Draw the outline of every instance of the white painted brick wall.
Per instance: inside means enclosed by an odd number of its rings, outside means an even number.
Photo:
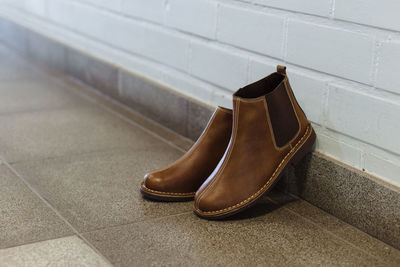
[[[170,0],[166,7],[166,24],[170,27],[180,29],[180,30],[199,35],[211,39],[215,38],[217,15],[217,11],[218,3],[215,1],[205,0],[201,1],[195,0]]]
[[[142,54],[147,57],[164,64],[173,67],[183,70],[187,70],[187,56],[189,43],[188,39],[178,35],[178,34],[168,32],[161,28],[153,27],[148,26],[145,31],[143,41],[135,37],[135,41],[143,44]]]
[[[397,42],[386,42],[382,43],[379,55],[379,60],[378,62],[379,66],[377,70],[377,79],[376,83],[377,87],[399,94],[400,94],[400,79],[393,79],[399,75],[400,65],[400,41]]]
[[[213,105],[231,106],[231,95],[233,91],[274,71],[276,64],[287,64],[289,77],[297,98],[317,131],[317,150],[353,166],[371,173],[390,183],[400,185],[400,83],[397,78],[400,67],[400,2],[395,0],[302,0],[136,0],[0,0],[0,14],[60,41],[113,63],[172,87],[178,91]]]
[[[259,12],[229,5],[221,5],[219,9],[217,39],[222,42],[227,43],[273,57],[282,58],[283,54],[284,24],[285,18],[280,16],[271,15],[264,12]]]
[[[85,2],[92,5],[100,7],[114,11],[119,11],[121,6],[122,0],[82,0],[83,4]],[[27,0],[29,1],[31,0]]]
[[[332,0],[305,0],[301,1],[297,0],[254,0],[254,3],[270,7],[293,11],[300,12],[308,14],[312,14],[326,17],[330,15]]]
[[[30,10],[35,15],[44,17],[46,14],[46,1],[44,0],[25,0],[25,4],[26,8]]]
[[[289,20],[288,25],[288,31],[287,60],[299,65],[346,78],[368,84],[371,83],[371,76],[374,45],[374,40],[372,36],[351,31],[339,28],[333,28],[329,26],[312,23],[305,23],[298,20]]]
[[[389,100],[369,94],[365,92],[360,92],[349,87],[332,84],[329,86],[328,99],[328,104],[327,113],[325,117],[326,125],[329,128],[385,149],[395,153],[400,150],[400,119],[400,102]]]
[[[378,0],[380,1],[372,0],[335,0],[335,18],[373,26],[383,28],[400,31],[400,18],[399,14],[400,6],[400,1],[392,0]]]
[[[233,52],[207,42],[199,41],[193,41],[191,44],[191,54],[189,59],[190,71],[191,74],[204,80],[210,81],[210,82],[233,91],[236,89],[245,85],[247,81],[247,68],[248,60],[245,56],[238,55]]]
[[[164,19],[164,11],[165,9],[164,0],[145,0],[147,1],[139,0],[121,0],[122,2],[120,12],[127,15],[159,23],[162,23]]]

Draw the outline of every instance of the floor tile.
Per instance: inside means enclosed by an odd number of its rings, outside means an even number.
[[[86,100],[55,82],[49,79],[21,79],[23,80],[4,81],[0,83],[0,114],[6,114],[18,112],[22,112],[60,108],[66,107],[83,106],[91,104]]]
[[[276,193],[271,196],[270,194],[271,199],[277,203],[281,204],[286,203],[285,207],[298,214],[312,221],[321,227],[349,243],[363,250],[368,251],[368,253],[377,257],[386,262],[388,266],[400,266],[400,251],[380,241],[365,233],[350,225],[331,215],[301,199],[295,199],[287,195],[279,194]]]
[[[131,147],[129,148],[146,148],[160,145],[164,145],[164,143],[143,130],[130,124],[100,108],[92,107],[86,108],[76,108],[34,112],[17,114],[0,115],[0,155],[4,156],[8,162],[13,162],[31,160],[96,151],[100,151],[108,149]]]
[[[71,236],[31,244],[0,250],[0,262],[5,265],[10,267],[25,266],[33,266],[38,267],[43,266],[111,266],[103,257],[99,255],[80,239],[75,236]]]
[[[34,242],[68,235],[72,234],[72,230],[41,200],[16,176],[3,164],[0,167],[0,248],[14,246],[30,242]]]
[[[255,206],[246,213],[226,221],[208,221],[201,219],[190,213],[104,229],[83,234],[87,239],[116,266],[157,265],[188,266],[293,266],[385,266],[380,260],[344,242],[311,223],[279,206],[269,203],[262,203]]]
[[[192,211],[192,202],[176,203],[155,202],[142,199],[139,190],[139,186],[146,172],[165,166],[179,157],[182,153],[166,145],[162,147],[141,150],[120,149],[112,151],[40,161],[25,162],[13,165],[58,211],[76,228],[81,232],[116,225],[157,217]]]

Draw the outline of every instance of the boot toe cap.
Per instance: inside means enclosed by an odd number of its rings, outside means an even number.
[[[144,176],[144,180],[143,184],[145,188],[156,191],[164,192],[165,187],[163,179],[157,175],[153,173],[149,173]]]
[[[196,213],[202,216],[206,216],[210,215],[217,214],[226,208],[226,203],[223,202],[222,199],[215,194],[214,193],[200,192],[201,193],[196,193],[195,198],[194,206],[195,210]]]

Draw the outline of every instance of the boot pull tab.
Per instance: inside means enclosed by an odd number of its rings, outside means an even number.
[[[283,75],[286,75],[286,66],[278,65],[277,66],[277,72]]]

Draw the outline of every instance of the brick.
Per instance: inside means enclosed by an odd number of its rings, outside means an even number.
[[[263,54],[279,58],[282,58],[283,54],[283,45],[284,35],[283,31],[284,25],[284,18],[278,16],[232,6],[226,5],[221,5],[219,9],[217,35],[217,39],[227,43]]]
[[[186,95],[201,101],[205,103],[210,103],[212,99],[213,88],[207,83],[202,82],[195,78],[189,75],[184,75],[176,71],[165,71],[162,82],[180,92]]]
[[[187,70],[187,59],[189,44],[189,40],[179,35],[154,27],[148,27],[145,31],[144,38],[138,42],[143,42],[143,48],[142,53],[143,55],[156,61],[176,68],[182,70]]]
[[[380,88],[399,94],[400,94],[400,80],[396,77],[398,77],[398,72],[400,68],[400,60],[399,62],[400,54],[400,42],[395,43],[383,43],[380,50],[379,55],[378,62],[379,60],[378,68],[376,85]]]
[[[249,70],[248,77],[249,83],[255,82],[263,78],[271,73],[276,71],[276,66],[277,64],[270,61],[265,60],[265,61],[251,59],[249,62]]]
[[[365,169],[366,171],[383,178],[390,183],[395,185],[399,187],[400,185],[400,179],[399,175],[400,171],[400,165],[387,159],[384,159],[376,155],[372,154],[366,154],[365,157]]]
[[[290,82],[292,88],[296,98],[300,105],[304,111],[307,117],[310,121],[318,124],[322,124],[323,116],[323,109],[324,97],[327,87],[327,82],[325,79],[302,72],[295,70],[288,69],[288,75]]]
[[[24,2],[24,6],[26,11],[33,14],[37,16],[45,17],[46,15],[46,1],[44,0],[25,0]]]
[[[205,42],[191,42],[191,57],[190,61],[191,73],[195,76],[208,81],[212,83],[228,89],[228,90],[233,91],[246,84],[246,72],[248,59],[244,57],[225,50],[219,47],[213,46]]]
[[[107,33],[99,37],[102,41],[116,47],[118,47],[126,51],[138,54],[142,53],[143,47],[143,42],[140,40],[143,40],[145,32],[145,28],[143,26],[128,19],[114,16],[110,16],[106,15],[106,17],[99,17],[99,21],[103,20],[103,24],[99,26],[106,29]]]
[[[211,104],[215,106],[221,106],[227,108],[232,109],[233,105],[232,98],[232,93],[224,90],[215,90],[213,93]]]
[[[400,6],[400,1],[394,0],[383,0],[379,1],[371,0],[335,0],[335,18],[378,27],[390,29],[398,31],[400,30],[400,18],[399,14]]]
[[[317,15],[322,16],[329,16],[330,11],[331,7],[331,0],[305,0],[301,1],[295,0],[284,0],[286,1],[278,0],[255,0],[254,3],[264,5],[270,7],[288,10],[298,12]]]
[[[217,13],[217,2],[213,1],[205,0],[170,0],[167,7],[166,16],[166,23],[168,26],[199,35],[209,38],[215,38],[216,23]]]
[[[346,86],[333,84],[329,86],[328,97],[328,108],[326,116],[326,126],[333,130],[353,137],[363,141],[396,153],[400,151],[400,125],[399,115],[400,113],[400,104],[375,96],[366,93],[353,90]]]
[[[317,137],[316,144],[316,150],[320,152],[336,159],[354,167],[361,168],[361,156],[362,152],[360,149],[353,145],[345,143],[335,138],[331,137],[320,131],[316,128]]]
[[[162,23],[164,19],[164,12],[165,8],[164,4],[164,0],[145,0],[147,1],[139,0],[122,0],[121,8],[121,12],[130,16],[147,20],[159,23]]]
[[[55,0],[53,1],[48,1],[47,6],[48,12],[48,16],[50,20],[56,22],[69,28],[74,29],[75,27],[75,20],[78,16],[78,14],[76,14],[77,10],[76,6],[71,2],[68,2],[60,0]],[[74,14],[74,20],[72,19],[71,18],[71,14]]]
[[[360,33],[347,31],[326,26],[302,22],[290,19],[288,28],[287,61],[320,71],[368,84],[371,84],[372,57],[374,49],[374,41],[373,37]]]

